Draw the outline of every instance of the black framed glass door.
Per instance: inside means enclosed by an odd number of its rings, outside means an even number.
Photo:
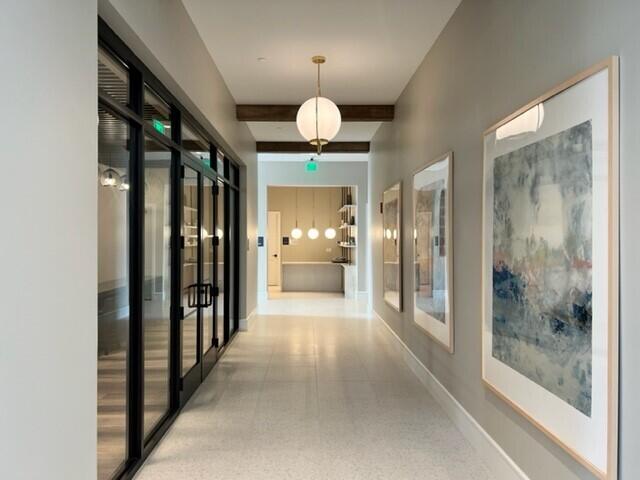
[[[205,168],[190,160],[185,160],[183,168],[182,190],[183,204],[182,229],[182,285],[181,306],[182,318],[180,323],[181,351],[182,401],[186,401],[201,382],[217,359],[216,316],[216,297],[218,292],[216,288],[215,251],[218,241],[214,227],[214,215],[217,191],[214,172],[208,175]]]

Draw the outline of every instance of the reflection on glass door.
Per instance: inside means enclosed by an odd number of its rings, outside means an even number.
[[[198,325],[198,284],[199,278],[198,267],[200,247],[198,195],[198,173],[194,170],[185,166],[183,184],[183,216],[182,235],[184,240],[182,278],[182,305],[184,313],[181,323],[182,355],[182,375],[184,376],[198,361],[197,341]]]
[[[143,307],[144,363],[144,436],[148,435],[169,410],[169,360],[171,289],[171,254],[170,250],[171,230],[171,151],[147,136],[145,143],[145,172],[144,263]]]
[[[228,209],[229,219],[228,239],[227,243],[229,263],[228,271],[229,273],[227,289],[228,303],[229,335],[233,334],[236,328],[237,308],[235,301],[237,293],[236,289],[237,261],[237,249],[236,245],[237,241],[236,223],[237,207],[237,199],[238,193],[236,190],[229,188],[229,211]]]
[[[211,179],[204,177],[203,182],[202,205],[203,205],[202,218],[202,255],[203,271],[202,284],[200,290],[203,324],[203,330],[202,353],[205,354],[213,344],[214,320],[214,307],[213,303],[214,289],[214,224],[213,220],[214,210],[214,183]]]
[[[98,480],[109,479],[126,459],[127,437],[127,372],[130,316],[129,243],[129,199],[130,193],[128,181],[130,154],[128,149],[129,139],[129,124],[100,107],[98,114],[98,208],[97,212],[98,234],[98,263],[97,294],[98,314],[97,433]]]
[[[225,261],[225,244],[226,240],[224,236],[225,226],[225,185],[222,181],[218,181],[217,211],[216,212],[216,235],[218,238],[218,244],[216,258],[216,267],[218,294],[216,298],[216,336],[219,346],[223,346],[226,340],[224,328],[225,324],[225,296],[226,296],[224,267]]]

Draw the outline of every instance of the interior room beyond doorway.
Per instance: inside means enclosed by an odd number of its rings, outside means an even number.
[[[356,252],[357,247],[357,234],[356,187],[352,186],[269,186],[267,192],[267,226],[265,243],[267,254],[267,289],[270,297],[286,292],[313,292],[336,293],[352,299],[355,295],[357,288]]]

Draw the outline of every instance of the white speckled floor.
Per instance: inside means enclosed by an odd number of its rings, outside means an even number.
[[[371,317],[362,302],[326,295],[280,295],[261,304],[248,332],[241,333],[181,414],[136,478],[140,480],[216,479],[423,479],[472,480],[490,478],[475,452],[391,347],[380,321]]]

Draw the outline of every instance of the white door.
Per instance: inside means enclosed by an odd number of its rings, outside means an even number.
[[[281,236],[281,219],[279,211],[269,211],[268,214],[267,250],[268,260],[268,286],[281,286],[281,244],[280,240]]]

